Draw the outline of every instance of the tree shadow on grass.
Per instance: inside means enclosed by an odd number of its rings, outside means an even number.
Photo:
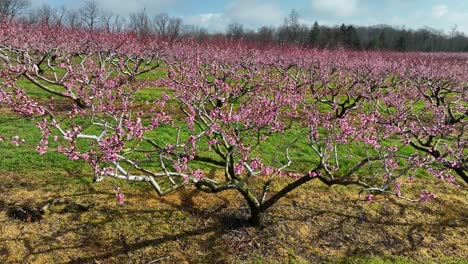
[[[383,257],[402,256],[410,256],[419,252],[431,252],[432,257],[448,256],[458,256],[464,247],[451,242],[449,237],[444,236],[447,230],[458,233],[459,239],[464,235],[459,231],[468,226],[468,212],[457,204],[446,200],[439,200],[437,206],[428,204],[410,204],[400,203],[394,200],[387,201],[393,207],[387,212],[384,206],[379,214],[370,214],[361,206],[356,204],[345,209],[338,206],[333,209],[322,209],[304,205],[293,207],[299,212],[293,216],[285,215],[282,220],[285,223],[309,223],[314,226],[310,236],[303,240],[311,241],[315,247],[325,250],[344,250],[347,257],[366,257],[379,256]],[[321,258],[320,261],[336,262],[337,258]],[[453,213],[453,215],[447,215],[447,211]],[[448,243],[452,248],[448,249]],[[428,221],[427,217],[432,217]]]
[[[404,203],[395,202],[388,210],[384,206],[369,213],[367,203],[342,199],[338,200],[322,199],[319,194],[309,195],[310,199],[289,197],[267,213],[267,226],[263,229],[252,228],[247,223],[248,210],[236,196],[235,192],[209,196],[192,189],[187,189],[167,197],[157,199],[156,206],[147,209],[130,198],[128,204],[119,207],[111,206],[105,200],[114,199],[112,192],[85,191],[81,189],[75,193],[62,196],[75,200],[102,201],[89,213],[70,212],[59,216],[70,223],[61,224],[57,213],[53,213],[54,220],[31,224],[18,222],[13,225],[27,226],[28,235],[21,235],[18,228],[14,235],[0,241],[0,245],[7,243],[19,243],[24,247],[23,262],[31,262],[41,257],[60,256],[70,263],[129,262],[136,259],[148,260],[147,251],[160,256],[171,256],[166,262],[176,262],[178,257],[186,261],[209,263],[222,261],[229,262],[231,257],[239,261],[257,259],[286,259],[279,252],[284,251],[291,252],[312,262],[337,261],[326,251],[333,251],[350,256],[384,256],[410,255],[419,250],[431,250],[445,242],[444,234],[447,229],[459,234],[461,228],[468,226],[466,208],[447,200],[438,200],[436,204],[426,204],[409,207]],[[425,233],[442,242],[433,247],[420,239]],[[8,208],[8,201],[0,200],[0,211]],[[0,246],[0,252],[13,255],[10,248]],[[324,251],[319,253],[310,251],[307,244]],[[408,215],[417,211],[419,218],[405,219]],[[146,195],[138,200],[155,199],[154,194]],[[440,221],[422,219],[425,215],[432,216]],[[454,215],[449,217],[443,215],[447,211],[452,211]],[[36,226],[37,234],[31,235],[32,226]],[[60,198],[60,194],[51,194],[55,198]],[[299,230],[306,225],[305,233]],[[58,225],[52,229],[48,225]],[[459,250],[464,248],[454,247]]]
[[[93,256],[83,257],[79,257],[66,263],[87,263],[94,262],[111,258],[119,256],[123,254],[127,254],[130,252],[134,251],[148,247],[155,247],[166,243],[170,241],[175,241],[180,239],[184,239],[193,236],[200,235],[216,231],[218,227],[214,226],[203,228],[182,232],[178,234],[170,235],[163,236],[158,238],[146,240],[132,244],[128,244],[121,248],[101,254]]]
[[[117,208],[109,207],[104,204],[99,204],[90,211],[82,212],[71,211],[64,213],[58,208],[51,210],[44,221],[37,223],[27,223],[16,221],[8,224],[13,226],[24,225],[28,234],[21,234],[0,240],[0,244],[9,243],[21,245],[24,251],[21,255],[23,263],[36,259],[40,256],[62,254],[61,251],[66,252],[75,251],[92,252],[107,248],[107,252],[101,254],[81,255],[75,259],[70,260],[69,263],[84,263],[117,258],[125,258],[133,252],[148,247],[155,247],[169,243],[178,242],[194,236],[197,243],[206,243],[199,237],[212,232],[219,237],[227,230],[243,227],[245,222],[230,215],[223,216],[225,205],[216,205],[206,208],[199,208],[195,206],[194,196],[199,192],[187,190],[179,194],[180,199],[177,203],[165,198],[159,207],[152,209],[134,209],[129,205]],[[174,230],[163,230],[159,232],[157,228],[150,229],[146,232],[153,232],[160,237],[141,241],[130,231],[124,219],[131,219],[142,225],[146,219],[151,219],[151,225],[165,224],[179,227]],[[85,196],[92,196],[94,200],[96,193],[78,193],[64,196],[54,195],[54,199],[68,199],[72,201],[79,197],[83,200],[90,200]],[[127,241],[125,233],[114,235],[109,235],[106,230],[115,225],[120,225],[124,223],[123,227],[117,226],[118,232],[129,232],[130,241],[137,241],[132,243]],[[45,228],[44,232],[33,233],[44,225],[58,225],[53,229]],[[9,207],[4,201],[0,201],[0,209],[5,210]],[[56,221],[66,222],[71,220],[70,224],[60,224]],[[66,243],[56,238],[68,238]],[[93,221],[83,220],[82,215]],[[185,225],[187,220],[194,224]],[[227,202],[223,199],[219,199],[222,203]],[[108,193],[100,193],[108,197]],[[186,212],[190,216],[183,216]],[[104,237],[99,236],[103,232]],[[182,214],[183,218],[177,217]]]
[[[197,190],[187,190],[177,194],[177,198],[168,199],[164,198],[160,200],[166,205],[166,209],[148,210],[134,210],[128,209],[113,210],[107,209],[98,213],[109,217],[94,225],[99,226],[111,221],[116,218],[120,218],[126,215],[137,219],[141,214],[160,215],[169,215],[169,219],[174,218],[173,213],[189,213],[189,217],[190,225],[183,225],[183,229],[190,229],[188,230],[172,231],[172,234],[164,234],[157,238],[128,243],[123,235],[114,240],[115,248],[107,252],[100,254],[95,254],[70,260],[68,263],[91,263],[124,257],[124,258],[134,252],[149,247],[153,248],[175,242],[182,244],[189,238],[192,244],[195,241],[208,252],[212,246],[212,242],[233,230],[239,230],[241,231],[249,226],[245,216],[247,212],[246,208],[231,208],[231,210],[226,210],[228,201],[224,197],[220,197],[216,202],[205,208],[197,207],[194,200],[197,195],[202,194]],[[202,238],[209,234],[206,240]],[[156,223],[159,220],[153,218]],[[180,220],[182,224],[186,220]],[[177,226],[177,223],[171,223]]]

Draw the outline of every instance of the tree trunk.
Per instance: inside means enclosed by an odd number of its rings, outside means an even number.
[[[255,227],[262,227],[264,224],[264,217],[265,213],[263,210],[259,209],[252,209],[251,207],[250,211],[251,215],[248,221],[249,221],[249,224]]]

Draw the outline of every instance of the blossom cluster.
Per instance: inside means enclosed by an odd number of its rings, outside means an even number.
[[[96,174],[95,181],[107,176],[121,179],[150,182],[158,192],[171,191],[187,184],[193,184],[203,190],[213,192],[230,188],[239,190],[246,199],[252,199],[246,187],[254,177],[262,178],[261,201],[266,200],[270,185],[280,174],[299,186],[316,178],[328,184],[354,184],[383,191],[390,189],[399,197],[403,195],[401,178],[419,169],[454,184],[459,177],[467,183],[466,144],[467,93],[468,67],[466,54],[443,57],[432,54],[373,52],[356,52],[341,50],[322,50],[280,46],[263,49],[253,48],[241,43],[200,43],[190,40],[168,42],[155,38],[142,39],[128,32],[115,34],[5,23],[0,28],[0,103],[18,114],[35,118],[37,126],[41,133],[36,149],[41,155],[52,149],[64,154],[71,160],[87,161]],[[209,176],[199,168],[200,162],[208,163],[223,173],[222,179]],[[41,97],[22,86],[23,81],[31,82],[34,87],[52,98]],[[20,145],[25,140],[18,135],[11,138],[11,144]],[[419,200],[427,201],[436,197],[424,191]],[[125,196],[116,189],[117,198],[123,202]],[[285,186],[281,195],[288,193],[292,187]],[[375,197],[369,194],[366,199],[370,201]],[[261,204],[258,200],[248,204]]]

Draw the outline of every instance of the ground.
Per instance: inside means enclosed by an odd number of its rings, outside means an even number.
[[[160,198],[145,184],[124,183],[110,180],[99,183],[91,183],[87,172],[42,170],[32,173],[2,171],[0,211],[0,263],[289,263],[468,263],[468,191],[466,187],[458,187],[436,180],[429,186],[437,195],[436,199],[427,203],[412,203],[393,197],[378,197],[374,202],[367,202],[358,195],[359,190],[340,186],[331,188],[314,181],[288,196],[270,210],[266,217],[266,225],[262,228],[249,227],[244,220],[248,214],[247,208],[238,193],[205,194],[188,187],[184,191]],[[26,222],[11,218],[8,213],[11,208],[18,206],[33,208],[41,207],[49,201],[62,201],[51,205],[41,221],[35,222]],[[113,189],[118,183],[127,198],[125,205],[118,204]],[[408,191],[408,195],[416,195],[419,186],[417,181]]]

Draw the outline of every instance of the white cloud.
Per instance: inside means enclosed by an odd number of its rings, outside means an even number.
[[[283,21],[284,15],[280,7],[273,1],[264,3],[258,0],[230,0],[225,6],[223,12],[213,13],[208,13],[186,16],[183,17],[184,23],[191,24],[206,28],[213,32],[225,31],[228,25],[235,22],[243,24],[245,28],[249,28],[253,29],[265,25],[280,25]]]
[[[177,7],[183,4],[183,0],[116,0],[96,0],[100,8],[107,11],[111,11],[122,16],[126,16],[131,13],[140,11],[144,8],[146,9],[147,13],[151,15],[163,12],[167,12],[169,8]],[[34,8],[43,4],[50,4],[53,6],[58,7],[62,5],[68,8],[72,9],[76,9],[82,7],[84,3],[84,0],[35,0],[31,1]]]
[[[205,28],[213,32],[217,32],[224,31],[230,22],[223,13],[203,13],[203,14],[188,16],[183,17],[184,23],[188,24],[195,25]]]
[[[283,20],[284,16],[282,11],[275,1],[262,2],[257,0],[234,0],[227,3],[225,10],[225,15],[233,22],[237,22],[245,24],[248,27],[257,27],[263,25],[275,25],[280,24]]]
[[[438,18],[440,18],[446,15],[449,11],[447,6],[442,4],[443,5],[437,5],[432,7],[432,13],[433,17]]]
[[[356,14],[358,10],[358,4],[359,4],[358,0],[312,0],[311,5],[314,11],[319,12],[338,17],[348,17]]]
[[[130,13],[141,11],[144,7],[147,13],[151,15],[163,12],[167,12],[167,9],[178,5],[182,1],[178,0],[136,0],[132,1],[124,0],[99,0],[98,2],[100,6],[104,9],[112,10],[114,12],[122,15],[126,15]]]

